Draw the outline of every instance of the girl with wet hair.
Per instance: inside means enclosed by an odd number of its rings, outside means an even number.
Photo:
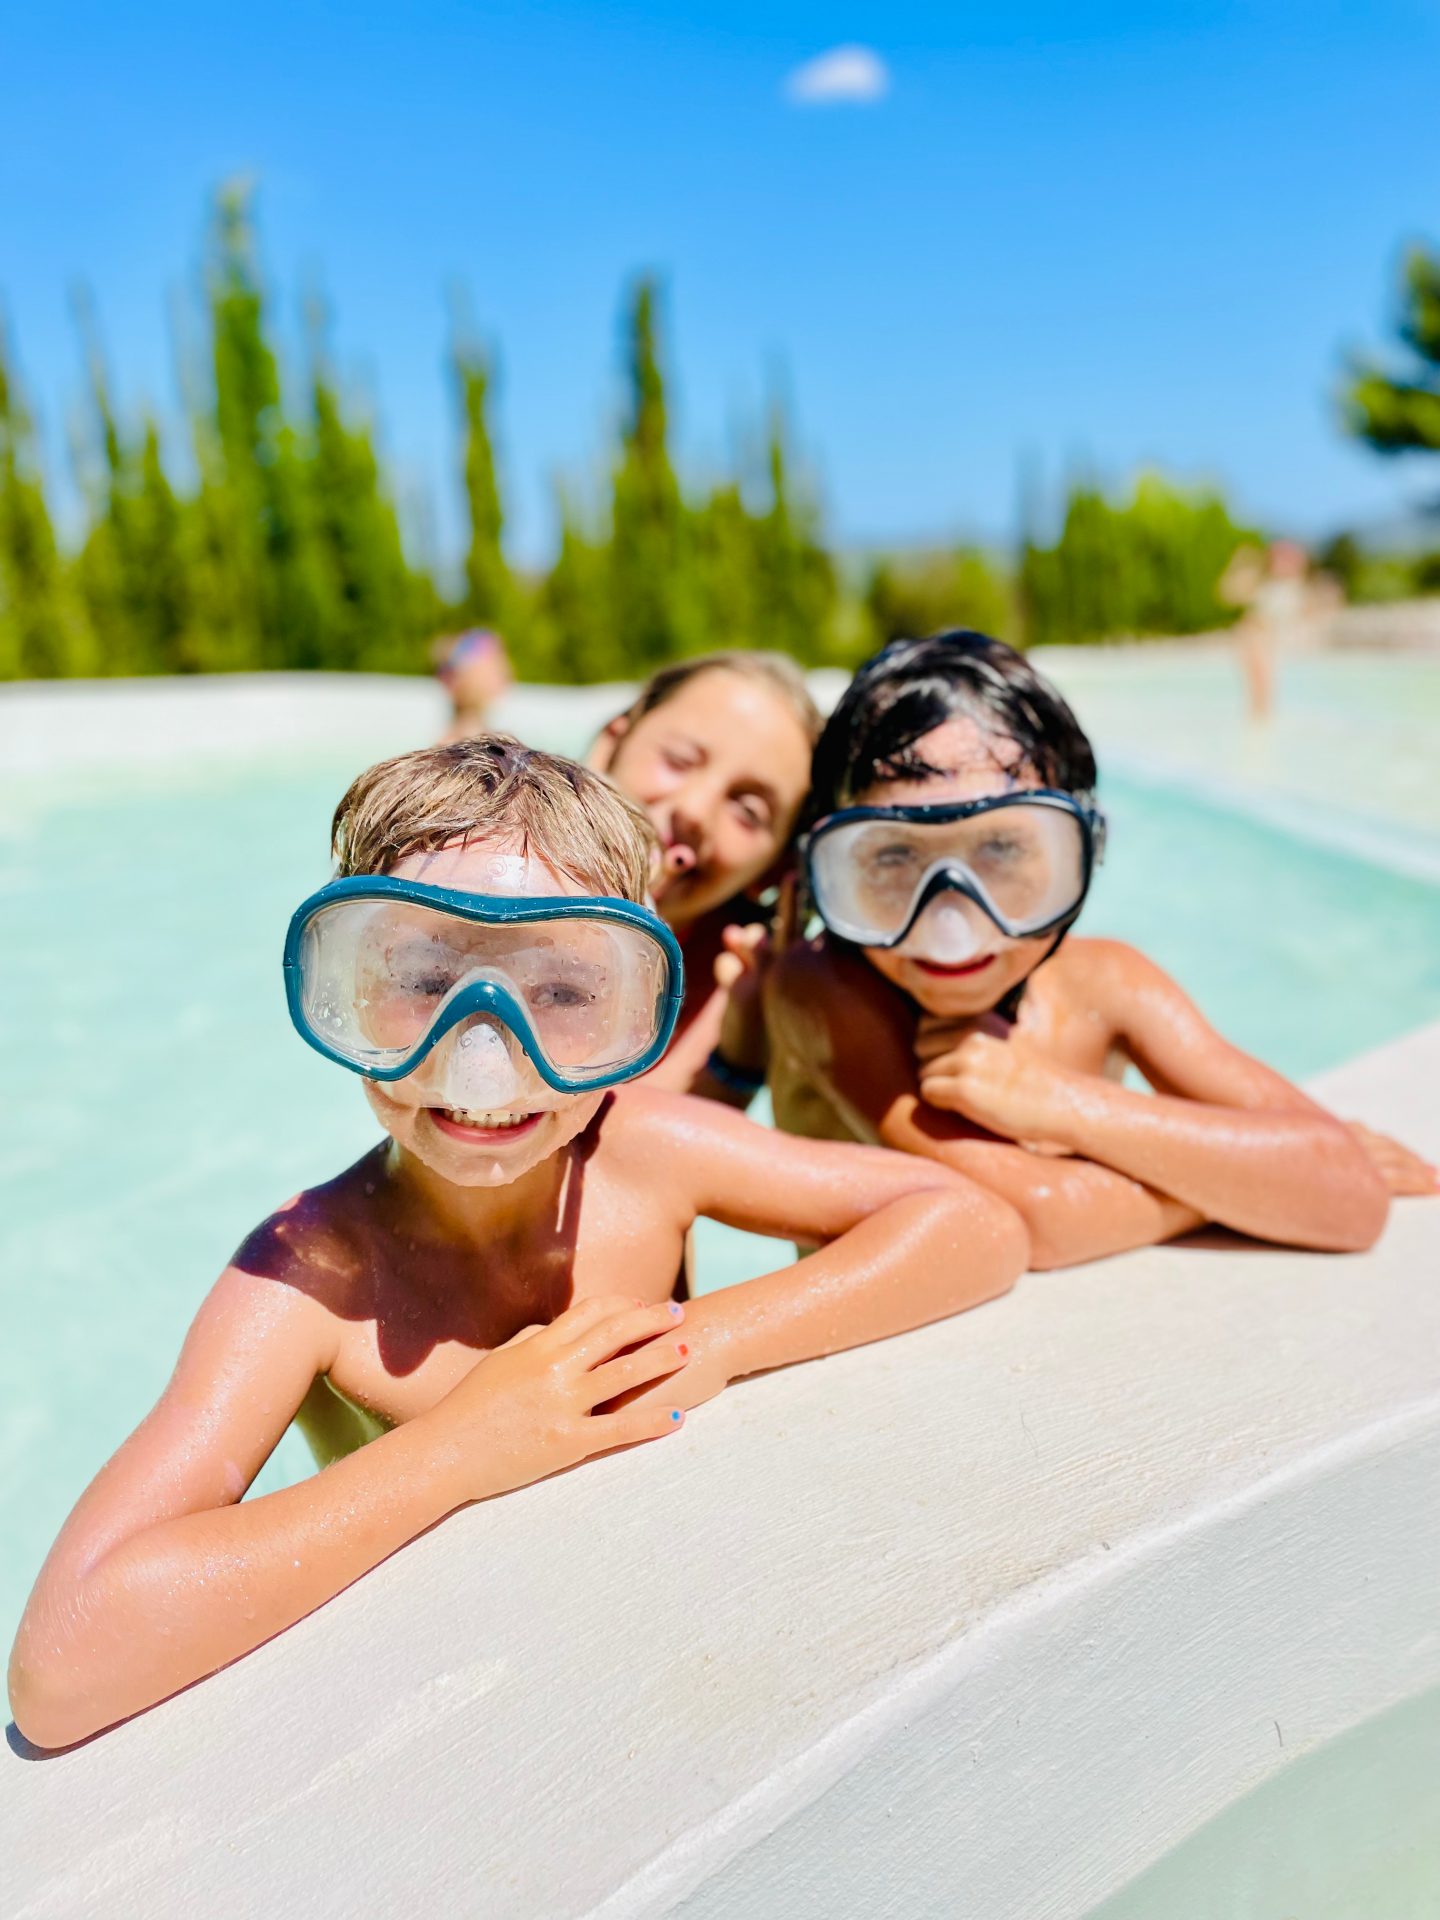
[[[1401,1148],[1339,1122],[1273,1071],[1223,1040],[1169,976],[1129,945],[1070,935],[1105,847],[1092,748],[1067,704],[1022,655],[987,635],[959,630],[890,644],[858,672],[818,740],[800,850],[812,938],[789,940],[768,971],[765,1006],[776,1122],[791,1133],[878,1143],[940,1160],[1005,1196],[1027,1222],[1034,1266],[1056,1267],[1171,1238],[1209,1221],[1273,1242],[1337,1251],[1368,1247],[1382,1229],[1390,1191],[1434,1191],[1435,1173]],[[1154,1092],[1120,1084],[1133,1062]]]

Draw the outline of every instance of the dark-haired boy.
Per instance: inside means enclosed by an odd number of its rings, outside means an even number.
[[[985,635],[961,631],[892,644],[859,671],[816,746],[805,863],[812,901],[826,925],[819,939],[789,945],[770,968],[765,1000],[778,1125],[808,1137],[878,1142],[962,1170],[1010,1201],[1027,1223],[1036,1266],[1059,1266],[1171,1238],[1208,1220],[1278,1243],[1345,1252],[1370,1246],[1385,1221],[1388,1191],[1435,1192],[1435,1171],[1396,1143],[1344,1125],[1268,1067],[1223,1040],[1169,976],[1133,948],[1112,940],[1067,938],[1104,847],[1091,746],[1064,701],[1019,653]],[[1147,1095],[1119,1084],[1132,1061],[1155,1091]]]

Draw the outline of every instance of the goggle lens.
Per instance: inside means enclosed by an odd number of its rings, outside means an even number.
[[[821,916],[832,929],[863,944],[884,944],[899,936],[913,919],[932,876],[948,869],[968,877],[1014,935],[1046,928],[1079,905],[1087,880],[1087,834],[1079,816],[1065,807],[1018,801],[949,819],[934,820],[905,816],[839,819],[817,832],[810,853],[811,878]]]
[[[405,900],[353,899],[322,906],[306,925],[299,953],[302,1015],[319,1039],[362,1071],[392,1071],[421,1045],[454,996],[473,984],[489,980],[519,1004],[535,1042],[554,1072],[575,1078],[630,1066],[654,1046],[664,1006],[670,966],[662,947],[640,927],[576,917],[486,925]]]

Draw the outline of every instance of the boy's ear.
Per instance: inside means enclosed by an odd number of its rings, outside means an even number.
[[[594,741],[587,756],[587,764],[594,770],[601,773],[609,773],[621,740],[629,730],[630,723],[627,715],[618,715],[606,724]]]

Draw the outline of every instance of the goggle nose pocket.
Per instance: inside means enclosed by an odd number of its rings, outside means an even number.
[[[962,896],[953,891],[946,891],[931,900],[919,916],[903,944],[921,957],[942,965],[958,965],[974,957],[981,949],[982,944]]]
[[[483,1110],[505,1106],[515,1097],[519,1084],[511,1048],[502,1032],[488,1021],[481,1021],[451,1035],[441,1092],[452,1109]]]

